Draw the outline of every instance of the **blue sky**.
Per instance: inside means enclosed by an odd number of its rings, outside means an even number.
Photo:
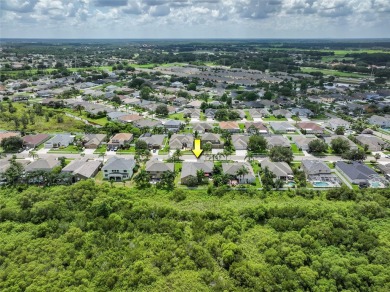
[[[0,0],[0,37],[7,38],[371,38],[390,38],[390,0],[223,0],[81,0]]]

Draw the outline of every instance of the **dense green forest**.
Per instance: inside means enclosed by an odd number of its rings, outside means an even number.
[[[206,191],[189,191],[177,190],[166,192],[150,188],[146,190],[131,189],[107,184],[97,185],[92,181],[84,181],[71,186],[11,188],[0,188],[0,291],[255,291],[390,291],[390,222],[389,213],[390,193],[388,189],[355,191],[344,189],[322,192],[303,190],[280,192],[228,191],[224,188]]]

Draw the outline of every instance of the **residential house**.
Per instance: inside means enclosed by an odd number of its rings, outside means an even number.
[[[292,180],[294,179],[294,177],[293,172],[290,166],[285,162],[272,162],[268,157],[260,162],[261,167],[263,170],[267,167],[275,176],[276,181],[277,179],[285,181]]]
[[[289,123],[287,122],[271,122],[269,123],[271,127],[275,133],[288,133],[295,132],[296,130],[296,128]]]
[[[169,142],[169,146],[171,150],[176,149],[192,149],[194,141],[193,135],[191,134],[176,134],[172,135]]]
[[[149,160],[146,164],[145,170],[149,174],[151,179],[154,180],[160,180],[164,172],[165,172],[169,171],[174,172],[174,163],[167,163],[160,161],[157,159],[151,159],[153,160]]]
[[[238,133],[240,132],[240,128],[237,122],[231,121],[222,121],[224,122],[220,122],[219,127],[223,130],[225,130],[231,133]]]
[[[37,134],[33,135],[28,135],[23,137],[23,143],[24,147],[28,149],[35,148],[43,143],[49,139],[50,139],[50,135],[46,134]]]
[[[146,133],[142,135],[141,135],[138,140],[141,140],[146,142],[148,146],[149,149],[159,149],[163,148],[164,144],[164,140],[166,136],[167,135],[154,135],[150,133]]]
[[[324,131],[318,124],[311,122],[300,122],[296,125],[298,125],[298,129],[299,127],[304,133],[311,134],[323,134],[324,132]]]
[[[25,167],[25,172],[44,171],[48,171],[48,172],[52,171],[55,167],[57,167],[61,165],[60,161],[53,157],[49,157],[45,159],[39,159],[32,162],[26,166]]]
[[[245,125],[246,132],[252,134],[268,134],[268,130],[266,126],[263,123],[259,122],[246,122]]]
[[[194,123],[192,126],[193,132],[197,131],[200,134],[212,131],[213,130],[213,126],[211,124],[205,123]]]
[[[151,129],[155,127],[160,127],[162,126],[162,122],[158,120],[145,119],[141,119],[134,122],[133,123],[134,126],[140,128],[140,129],[144,128],[148,128]]]
[[[337,161],[335,164],[335,168],[345,176],[348,180],[350,182],[353,184],[361,184],[368,185],[370,180],[374,178],[378,177],[378,174],[372,169],[362,163],[358,162],[351,162]]]
[[[296,144],[299,149],[303,151],[308,151],[309,149],[309,143],[314,140],[318,140],[318,138],[314,137],[298,135],[294,135],[290,137],[292,137],[292,141]]]
[[[215,118],[215,114],[217,110],[218,109],[208,108],[205,110],[205,114],[206,118],[213,119]]]
[[[239,134],[235,134],[231,136],[233,145],[236,150],[247,150],[247,148],[249,141],[250,136],[248,135]]]
[[[99,170],[102,165],[102,161],[93,160],[89,160],[85,158],[81,158],[83,159],[78,159],[74,160],[64,167],[61,171],[62,172],[66,173],[70,173],[75,177],[76,181],[83,179],[87,179],[95,177]]]
[[[74,136],[72,136],[68,134],[57,134],[52,138],[44,143],[44,148],[47,149],[58,148],[67,147],[71,144],[72,144],[74,140]]]
[[[185,117],[192,118],[196,119],[199,119],[201,114],[200,110],[198,109],[196,109],[190,108],[183,111],[184,118]]]
[[[114,135],[107,144],[108,148],[117,148],[122,147],[126,144],[129,144],[133,139],[133,134],[129,133],[119,133],[115,135]]]
[[[373,115],[368,120],[370,124],[376,125],[382,128],[390,128],[390,115],[383,116]]]
[[[270,112],[267,109],[263,108],[260,109],[256,108],[250,108],[248,111],[251,117],[255,119],[256,118],[260,118],[270,116]]]
[[[330,176],[331,174],[331,170],[323,161],[317,160],[302,160],[302,161],[301,165],[302,169],[306,175],[307,179],[311,180],[316,178],[319,176]]]
[[[364,148],[364,145],[368,145],[368,150],[371,151],[380,151],[384,149],[388,146],[388,143],[377,137],[373,135],[365,134],[361,134],[357,136],[356,139],[360,145],[361,144]]]
[[[181,126],[183,125],[183,122],[182,122],[178,120],[169,120],[164,123],[164,127],[168,130],[175,133],[179,131]]]
[[[358,148],[358,146],[346,137],[342,135],[333,135],[329,137],[324,137],[325,143],[328,143],[326,144],[331,145],[332,140],[337,139],[335,138],[340,138],[347,141],[348,142],[350,146],[350,150],[357,150]]]
[[[248,163],[244,162],[238,162],[236,163],[224,163],[222,164],[222,168],[224,173],[232,176],[236,180],[237,180],[238,184],[248,184],[255,183],[256,179],[252,166]],[[238,173],[241,168],[245,168],[248,172],[247,174],[243,175],[238,175]]]
[[[387,179],[390,180],[390,163],[385,165],[379,164],[377,164],[377,168],[381,171],[382,175],[383,173]]]
[[[135,114],[124,114],[126,115],[122,115],[116,118],[117,121],[124,123],[133,123],[138,121],[144,119],[142,116]]]
[[[267,140],[267,144],[269,149],[275,147],[275,146],[279,146],[289,148],[291,147],[290,142],[288,139],[281,135],[274,135],[270,136],[266,136],[265,139]]]
[[[285,109],[277,109],[279,110],[275,110],[271,113],[276,117],[277,117],[281,116],[286,118],[290,118],[292,117],[292,113],[289,111]]]
[[[301,117],[309,117],[314,115],[314,114],[311,110],[304,108],[295,108],[291,109],[292,116],[293,115]]]
[[[114,156],[109,159],[103,167],[102,169],[103,173],[103,178],[109,180],[120,181],[124,180],[129,179],[131,178],[133,174],[133,170],[136,164],[134,160],[130,159],[120,158],[116,156]]]
[[[19,137],[20,135],[20,133],[16,132],[1,132],[0,135],[0,143],[3,139],[7,138],[14,137]]]
[[[207,143],[209,143],[211,144],[213,149],[219,149],[223,148],[224,144],[221,141],[221,135],[219,134],[210,133],[206,133],[201,135],[201,141],[203,145]]]
[[[180,179],[181,183],[181,184],[185,185],[187,184],[189,179],[192,178],[197,178],[197,171],[202,169],[204,173],[207,178],[211,177],[213,170],[214,165],[212,162],[208,161],[206,162],[183,162],[182,165],[182,170]]]
[[[326,122],[326,127],[330,128],[333,131],[335,131],[337,128],[342,127],[346,130],[349,130],[351,125],[350,123],[340,118],[332,118]]]
[[[200,100],[195,100],[193,101],[192,101],[185,106],[188,108],[194,108],[198,109],[200,108],[202,103],[204,102]]]
[[[84,143],[85,141],[84,147],[87,149],[95,149],[99,148],[102,143],[106,138],[106,135],[104,134],[86,134],[83,138]]]

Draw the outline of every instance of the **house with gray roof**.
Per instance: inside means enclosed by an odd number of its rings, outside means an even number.
[[[75,177],[76,181],[83,179],[87,179],[95,177],[99,170],[103,162],[95,160],[90,160],[83,158],[82,159],[78,159],[74,160],[64,167],[61,172],[68,173],[70,173]]]
[[[201,113],[199,109],[188,108],[190,109],[185,109],[183,112],[184,117],[186,117],[198,119],[200,118],[200,115]]]
[[[333,135],[329,137],[324,137],[325,142],[329,145],[331,145],[332,140],[337,139],[335,138],[340,138],[348,142],[350,147],[350,150],[357,150],[358,148],[358,146],[349,139],[346,137],[342,135]]]
[[[251,117],[254,118],[260,118],[265,117],[270,115],[270,113],[267,109],[263,108],[264,109],[256,108],[250,108],[248,111]]]
[[[192,127],[193,128],[193,132],[197,131],[200,134],[207,132],[209,132],[213,130],[213,126],[211,124],[205,123],[199,122],[201,123],[194,123]]]
[[[293,135],[292,136],[292,141],[296,144],[299,149],[305,151],[309,150],[309,143],[314,140],[317,140],[318,138],[311,136]]]
[[[172,135],[169,142],[169,146],[171,150],[180,149],[192,149],[193,143],[194,143],[194,139],[192,134],[175,134],[173,135]]]
[[[295,132],[296,130],[296,128],[289,123],[287,122],[271,122],[269,123],[271,127],[275,133],[288,133]]]
[[[331,170],[323,161],[317,160],[302,160],[301,166],[306,176],[309,180],[313,178],[314,177],[326,175],[325,176],[331,175]]]
[[[371,151],[380,151],[388,147],[388,143],[377,137],[373,135],[365,134],[361,134],[357,136],[356,139],[360,145],[362,145],[364,148],[364,145],[368,145],[368,150]]]
[[[342,127],[346,130],[349,130],[351,125],[350,122],[344,120],[340,118],[332,118],[325,123],[326,127],[330,128],[333,131],[335,131],[337,128]]]
[[[368,120],[369,123],[375,125],[376,125],[382,128],[389,128],[390,126],[390,115],[381,116],[377,115],[372,115]]]
[[[74,140],[74,136],[73,136],[69,134],[58,134],[49,140],[45,142],[44,147],[46,149],[58,148],[63,147],[68,147]]]
[[[215,114],[217,110],[218,109],[208,108],[205,110],[205,114],[206,118],[213,119],[215,118]]]
[[[256,178],[252,167],[249,163],[245,162],[239,162],[235,163],[223,163],[222,166],[223,172],[233,177],[240,184],[250,184],[255,182]],[[244,168],[249,172],[243,176],[239,175],[238,174],[240,168]]]
[[[205,177],[211,177],[214,165],[212,162],[208,161],[206,162],[183,162],[182,167],[181,177],[180,178],[181,184],[186,185],[188,181],[191,177],[197,177],[197,171],[199,170],[203,170]]]
[[[135,159],[130,159],[120,158],[116,156],[113,156],[106,162],[102,169],[103,173],[103,178],[106,179],[110,180],[119,181],[126,180],[131,178],[133,174],[133,170],[136,164],[134,160]]]
[[[179,120],[166,120],[168,121],[164,122],[164,127],[168,130],[175,133],[179,131],[181,126],[183,125],[183,122]]]
[[[376,177],[378,177],[378,174],[373,170],[367,166],[362,163],[358,162],[351,162],[337,161],[335,164],[335,168],[345,176],[348,180],[350,182],[353,184],[363,184],[368,185],[370,180]]]
[[[211,144],[213,149],[219,149],[223,148],[224,144],[221,140],[221,135],[219,134],[209,133],[205,133],[201,135],[201,139],[202,145],[209,143]]]
[[[60,161],[56,159],[53,157],[49,157],[45,159],[39,159],[32,162],[26,166],[25,167],[25,172],[42,171],[46,171],[50,172],[51,171],[56,167],[57,167],[61,165]]]
[[[290,118],[292,117],[292,113],[289,111],[285,109],[277,109],[279,110],[275,110],[271,113],[276,117],[277,117],[281,116],[286,118]]]
[[[163,148],[164,144],[164,140],[166,136],[167,135],[154,135],[150,133],[145,133],[139,137],[139,140],[145,141],[147,144],[149,149],[158,149]]]
[[[268,148],[270,149],[276,146],[279,146],[289,148],[291,147],[290,142],[288,139],[281,135],[273,135],[271,136],[266,136],[265,138],[267,141]]]
[[[290,166],[285,162],[272,162],[268,157],[260,162],[261,167],[263,170],[267,167],[275,176],[276,181],[278,179],[284,181],[293,180],[294,178],[293,172]]]
[[[248,135],[236,134],[234,134],[231,136],[233,145],[236,150],[247,150],[247,148],[250,136]]]
[[[162,122],[158,120],[145,119],[142,119],[138,120],[133,122],[133,123],[135,127],[142,128],[150,128],[162,126]]]
[[[165,172],[169,171],[174,172],[174,163],[167,163],[160,161],[157,159],[152,159],[147,162],[145,168],[146,172],[148,172],[152,180],[160,180],[164,172]]]
[[[293,115],[295,115],[301,117],[309,117],[314,115],[314,114],[311,110],[304,108],[295,108],[291,109],[292,116]]]
[[[120,117],[128,115],[127,113],[123,112],[113,111],[115,112],[111,112],[107,114],[107,118],[112,121],[115,121],[119,119]]]
[[[390,163],[385,165],[379,164],[377,164],[377,168],[381,171],[382,175],[383,173],[387,179],[390,180]]]

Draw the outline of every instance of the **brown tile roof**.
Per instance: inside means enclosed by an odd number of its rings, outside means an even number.
[[[237,122],[232,121],[229,121],[225,122],[220,122],[220,128],[223,129],[239,129],[239,126]]]

